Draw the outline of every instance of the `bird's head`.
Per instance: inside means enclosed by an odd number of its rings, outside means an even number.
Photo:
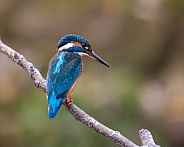
[[[59,52],[65,50],[69,52],[73,52],[78,54],[82,56],[82,55],[86,55],[95,60],[110,68],[110,65],[106,62],[93,51],[90,45],[86,39],[78,35],[73,34],[69,34],[65,36],[60,39],[56,47],[56,51]]]

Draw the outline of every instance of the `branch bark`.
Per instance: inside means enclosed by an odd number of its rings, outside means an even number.
[[[73,115],[75,119],[81,122],[90,128],[103,136],[113,142],[117,145],[121,147],[140,147],[131,141],[118,132],[111,129],[102,124],[90,116],[74,104],[72,103],[69,104],[65,103],[63,105],[65,108],[67,110]],[[24,69],[29,77],[33,80],[36,87],[40,89],[46,93],[46,80],[43,78],[38,69],[35,68],[32,63],[26,60],[23,55],[20,54],[8,46],[6,45],[0,40],[0,52],[1,52],[7,56]],[[156,145],[151,134],[148,130],[144,129],[143,129],[139,131],[139,135],[142,142],[143,147],[159,147],[159,145]]]

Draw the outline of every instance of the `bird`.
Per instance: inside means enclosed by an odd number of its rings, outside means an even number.
[[[110,65],[106,62],[93,51],[88,41],[84,38],[78,35],[74,34],[68,34],[66,35],[60,39],[56,47],[56,53],[49,63],[46,81],[46,87],[48,103],[48,118],[50,119],[56,117],[56,115],[63,102],[67,102],[68,103],[73,102],[73,100],[71,96],[73,91],[76,86],[81,75],[83,69],[83,65],[82,56],[85,55],[93,59],[110,68]]]

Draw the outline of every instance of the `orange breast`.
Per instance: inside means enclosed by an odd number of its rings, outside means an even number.
[[[76,79],[76,80],[72,87],[70,89],[67,94],[67,98],[70,98],[72,93],[74,90],[79,80],[80,76]],[[81,74],[80,73],[80,75],[81,75]]]
[[[83,69],[82,69],[80,74],[76,80],[73,85],[70,89],[67,94],[67,98],[71,98],[71,95],[75,88],[78,82],[81,75]],[[82,63],[82,68],[83,66],[83,61]]]

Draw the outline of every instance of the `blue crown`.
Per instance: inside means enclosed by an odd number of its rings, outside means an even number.
[[[59,48],[71,42],[77,42],[81,44],[83,47],[83,45],[86,46],[90,47],[90,45],[86,39],[78,35],[73,34],[70,34],[66,35],[60,39],[56,47],[56,51],[58,51]]]

